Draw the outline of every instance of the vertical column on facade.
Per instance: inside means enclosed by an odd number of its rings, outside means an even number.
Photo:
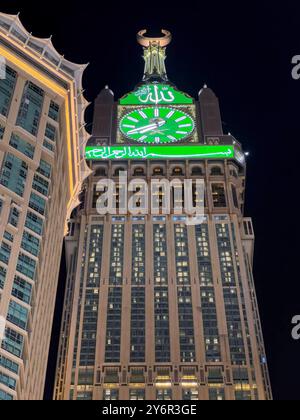
[[[103,242],[104,244],[102,256],[102,264],[100,286],[99,308],[98,317],[97,342],[96,361],[95,363],[101,386],[97,387],[95,395],[95,398],[102,399],[103,389],[103,366],[105,363],[106,335],[107,319],[108,293],[109,285],[110,263],[111,235],[111,230],[112,226],[111,221],[111,216],[104,216],[104,223]]]
[[[168,270],[168,278],[169,300],[170,328],[170,339],[171,359],[173,364],[178,367],[181,362],[180,355],[179,335],[178,306],[176,273],[175,262],[175,247],[174,228],[174,224],[171,216],[167,216],[166,220],[167,238]]]
[[[75,372],[78,368],[78,363],[76,355],[78,354],[78,341],[80,336],[79,329],[80,327],[81,311],[80,312],[82,296],[81,297],[82,290],[82,286],[84,279],[87,255],[86,251],[87,235],[87,223],[86,218],[83,214],[80,219],[80,226],[78,251],[75,278],[73,301],[70,324],[69,340],[66,352],[66,364],[65,371],[66,369],[62,399],[67,400],[71,399],[71,394],[74,394],[74,389],[75,383],[72,383],[72,372]]]
[[[238,251],[241,280],[243,286],[247,320],[249,331],[249,335],[247,338],[248,346],[250,346],[251,355],[252,362],[250,364],[255,373],[255,379],[250,375],[251,384],[257,387],[258,397],[260,401],[266,399],[265,386],[262,375],[260,358],[261,352],[257,338],[256,323],[257,322],[254,316],[256,309],[253,307],[251,293],[255,295],[255,291],[248,278],[250,274],[246,266],[244,250],[241,238],[241,227],[235,217],[233,220],[233,226],[235,231],[237,252]]]
[[[132,308],[131,299],[132,277],[132,221],[129,216],[125,216],[126,218],[124,224],[124,261],[122,283],[122,304],[121,327],[121,343],[120,360],[121,376],[123,370],[127,370],[130,363],[131,335],[131,306]],[[129,398],[128,386],[121,386],[119,389],[119,400],[128,400]]]
[[[145,296],[146,300],[145,304],[146,324],[146,356],[145,361],[147,366],[153,367],[155,363],[155,333],[154,310],[154,289],[153,266],[154,257],[153,242],[153,220],[151,215],[147,215],[145,221],[146,236],[145,247],[146,252],[145,259],[146,257],[145,276],[145,292],[146,292]]]
[[[218,248],[217,245],[217,238],[215,230],[215,225],[213,219],[212,221],[213,216],[211,213],[208,220],[208,224],[209,244],[210,248],[211,260],[215,262],[212,266],[213,281],[215,293],[216,307],[217,312],[218,328],[220,340],[221,361],[224,365],[225,370],[230,368],[231,364],[230,353],[228,338],[227,326],[223,296],[223,290],[221,274],[220,269]],[[230,399],[230,387],[226,386],[225,391],[226,399]]]

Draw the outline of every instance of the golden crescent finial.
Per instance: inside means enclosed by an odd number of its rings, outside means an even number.
[[[137,39],[138,43],[144,47],[148,48],[151,45],[158,45],[161,47],[165,47],[171,42],[172,36],[170,32],[166,30],[162,29],[161,32],[164,36],[160,37],[148,37],[143,35],[148,31],[145,29],[140,31],[139,31],[137,35]]]

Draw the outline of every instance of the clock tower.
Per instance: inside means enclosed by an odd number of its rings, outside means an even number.
[[[142,81],[130,92],[116,101],[112,91],[106,86],[95,99],[93,129],[86,151],[86,158],[93,173],[83,185],[80,206],[73,212],[66,241],[68,273],[56,376],[55,399],[88,400],[264,400],[272,398],[252,271],[254,243],[254,233],[251,219],[244,216],[244,201],[246,166],[245,155],[238,140],[223,132],[218,99],[211,89],[204,85],[196,99],[181,91],[168,79],[165,63],[167,47],[171,40],[171,33],[162,29],[162,37],[150,38],[143,29],[136,37],[142,47],[145,66]],[[179,200],[184,207],[186,197],[184,193],[176,200],[172,189],[170,211],[157,213],[121,211],[121,198],[127,190],[118,176],[125,171],[129,182],[149,184],[154,180],[167,183],[191,181],[192,185],[200,179],[205,185],[205,194],[200,197],[193,189],[193,203],[203,204],[204,214],[200,224],[190,225],[185,210],[180,214],[174,210]],[[114,181],[116,187],[112,195],[117,205],[113,213],[99,214],[98,203],[104,192],[98,183]],[[161,204],[166,197],[163,189],[155,192],[148,192],[149,201],[155,196]]]

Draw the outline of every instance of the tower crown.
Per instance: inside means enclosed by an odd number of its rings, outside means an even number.
[[[161,32],[164,35],[160,37],[151,37],[145,36],[147,30],[144,29],[138,32],[137,36],[137,40],[139,44],[143,47],[144,51],[143,57],[145,62],[145,66],[144,70],[143,81],[168,81],[165,64],[166,54],[166,49],[167,45],[171,42],[172,36],[170,32],[166,30],[162,29]]]

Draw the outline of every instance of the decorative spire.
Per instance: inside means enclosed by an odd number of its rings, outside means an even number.
[[[145,67],[144,72],[143,81],[167,81],[168,79],[166,72],[165,64],[166,54],[166,49],[167,45],[171,42],[172,37],[170,32],[166,30],[162,29],[161,31],[164,36],[158,37],[148,37],[144,35],[148,30],[142,30],[138,32],[137,36],[137,40],[139,44],[143,46],[144,52],[143,56],[145,63]]]

